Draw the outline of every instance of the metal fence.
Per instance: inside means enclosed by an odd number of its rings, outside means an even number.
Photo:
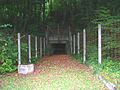
[[[102,59],[110,58],[114,60],[120,60],[120,31],[113,30],[109,28],[109,29],[104,26],[102,26],[101,29],[101,46],[102,44],[101,48],[102,52],[102,57],[101,55]],[[87,36],[88,34],[87,38],[88,36],[88,41],[86,42],[89,42],[88,45],[88,47],[90,43],[91,46],[91,44],[95,47],[99,45],[98,40],[99,36],[98,38],[98,28],[94,28],[93,30],[88,30],[90,31],[86,33],[88,33]],[[94,47],[93,49],[95,49]],[[93,35],[90,35],[91,34]]]
[[[23,35],[22,33],[18,33],[17,37],[18,35],[18,64],[20,65],[21,64],[25,64],[32,63],[32,60],[36,58],[39,58],[45,55],[45,47],[46,49],[45,37],[36,36],[30,35]]]
[[[47,45],[50,45],[45,43],[50,43],[49,38],[50,40],[50,36],[54,36],[54,35],[59,36],[54,33],[56,32],[57,34],[64,33],[64,30],[66,30],[64,37],[66,34],[68,38],[67,42],[68,44],[67,48],[69,48],[69,53],[73,54],[77,54],[81,55],[82,58],[83,56],[83,62],[87,62],[85,61],[91,59],[98,61],[97,62],[101,64],[103,59],[108,58],[108,57],[114,60],[120,60],[120,31],[110,30],[111,29],[107,30],[104,26],[101,26],[100,24],[96,27],[88,28],[81,30],[80,30],[77,32],[72,31],[71,32],[70,27],[66,29],[67,28],[63,28],[61,31],[60,27],[58,28],[52,29],[48,32],[47,33],[45,37],[36,36],[30,35],[23,35],[19,33],[18,34],[18,58],[19,64],[21,64],[21,59],[23,61],[27,60],[26,62],[22,62],[23,63],[30,63],[32,57],[40,57],[44,55],[45,55]],[[50,34],[51,32],[53,35]],[[47,30],[49,30],[48,28]],[[47,35],[48,33],[48,37]],[[55,30],[57,31],[54,31]],[[69,33],[66,33],[67,32]],[[23,43],[20,43],[21,42]],[[25,53],[26,52],[28,53]],[[23,60],[24,59],[26,60]]]
[[[80,31],[73,34],[72,35],[72,54],[80,54],[82,57],[84,62],[85,61],[90,59],[98,61],[98,63],[102,63],[102,59],[103,60],[107,58],[109,58],[113,60],[120,60],[120,32],[118,29],[117,31],[113,30],[107,29],[103,26],[101,26],[100,24],[96,27],[94,27],[90,28],[90,27],[83,30],[80,30]]]
[[[105,57],[109,57],[113,59],[114,60],[120,60],[120,31],[117,31],[117,32],[114,30],[107,30],[103,29],[104,31],[103,30],[103,34],[102,38],[103,36],[102,42],[103,40],[103,55],[104,59]]]

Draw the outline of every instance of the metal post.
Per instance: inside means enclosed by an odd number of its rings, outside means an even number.
[[[80,54],[80,33],[78,31],[78,42],[77,40],[78,46],[78,54]]]
[[[38,57],[37,52],[37,36],[35,36],[35,53],[36,59]]]
[[[46,46],[45,37],[44,40],[44,56],[45,54],[46,50],[45,52]]]
[[[71,55],[73,50],[72,40],[73,42],[72,38],[72,34],[70,37],[71,41],[70,44],[71,42]]]
[[[47,25],[47,29],[45,33],[46,37],[45,35],[46,39],[46,45],[48,45],[48,27]]]
[[[83,63],[87,62],[86,61],[86,30],[84,28],[83,33]]]
[[[58,23],[58,41],[60,37],[60,32],[59,31],[60,27]]]
[[[28,44],[29,56],[29,63],[31,63],[31,35],[28,35]]]
[[[20,33],[18,33],[18,65],[22,64],[21,63],[21,50],[20,37]]]
[[[101,37],[101,33],[102,29],[101,28],[101,24],[98,24],[98,63],[101,64],[102,62],[102,46]]]
[[[75,48],[76,45],[74,44],[76,43],[75,40],[75,33],[73,36],[73,46],[74,50],[73,53],[74,55],[76,51]]]
[[[70,28],[70,25],[69,27],[69,36],[70,48],[70,52],[72,55],[72,36]]]
[[[42,57],[42,37],[40,37],[40,57]]]

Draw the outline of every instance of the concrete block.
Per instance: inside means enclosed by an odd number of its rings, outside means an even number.
[[[27,65],[18,65],[18,73],[21,74],[28,74],[34,72],[34,64],[29,64]]]
[[[29,64],[28,67],[28,73],[30,73],[34,72],[34,64]]]

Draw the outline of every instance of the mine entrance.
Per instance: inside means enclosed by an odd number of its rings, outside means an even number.
[[[67,53],[66,50],[66,44],[61,43],[63,44],[59,43],[54,43],[53,45],[52,43],[53,54],[66,54]]]

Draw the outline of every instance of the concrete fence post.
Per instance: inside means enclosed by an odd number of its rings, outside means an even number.
[[[72,34],[70,37],[71,43],[70,41],[71,50],[71,54],[73,54],[72,51],[73,51],[73,47],[72,42],[73,42],[72,38]]]
[[[101,64],[102,62],[102,44],[101,37],[102,39],[101,34],[102,29],[101,24],[98,24],[98,63]]]
[[[69,27],[69,38],[70,48],[70,52],[72,55],[72,48],[73,50],[72,45],[72,35],[70,25]]]
[[[78,48],[77,52],[79,55],[80,53],[80,33],[78,31],[77,41],[78,39],[77,44],[78,44],[77,47],[78,45],[77,50]]]
[[[21,40],[20,33],[18,33],[18,34],[18,65],[21,65],[21,41],[20,38]]]
[[[35,36],[35,57],[37,58],[38,57],[37,50],[37,36]]]
[[[45,36],[43,41],[44,47],[44,57],[46,53],[46,41]]]
[[[75,49],[76,45],[76,40],[75,42],[76,38],[75,40],[75,33],[73,36],[73,50],[74,48],[73,53],[74,55],[76,52],[76,47]]]
[[[87,62],[86,61],[86,30],[84,28],[83,33],[83,63]]]
[[[28,35],[28,53],[29,57],[28,55],[29,59],[29,63],[31,63],[31,35]]]
[[[40,57],[42,57],[42,49],[43,51],[42,46],[42,37],[40,37]]]

